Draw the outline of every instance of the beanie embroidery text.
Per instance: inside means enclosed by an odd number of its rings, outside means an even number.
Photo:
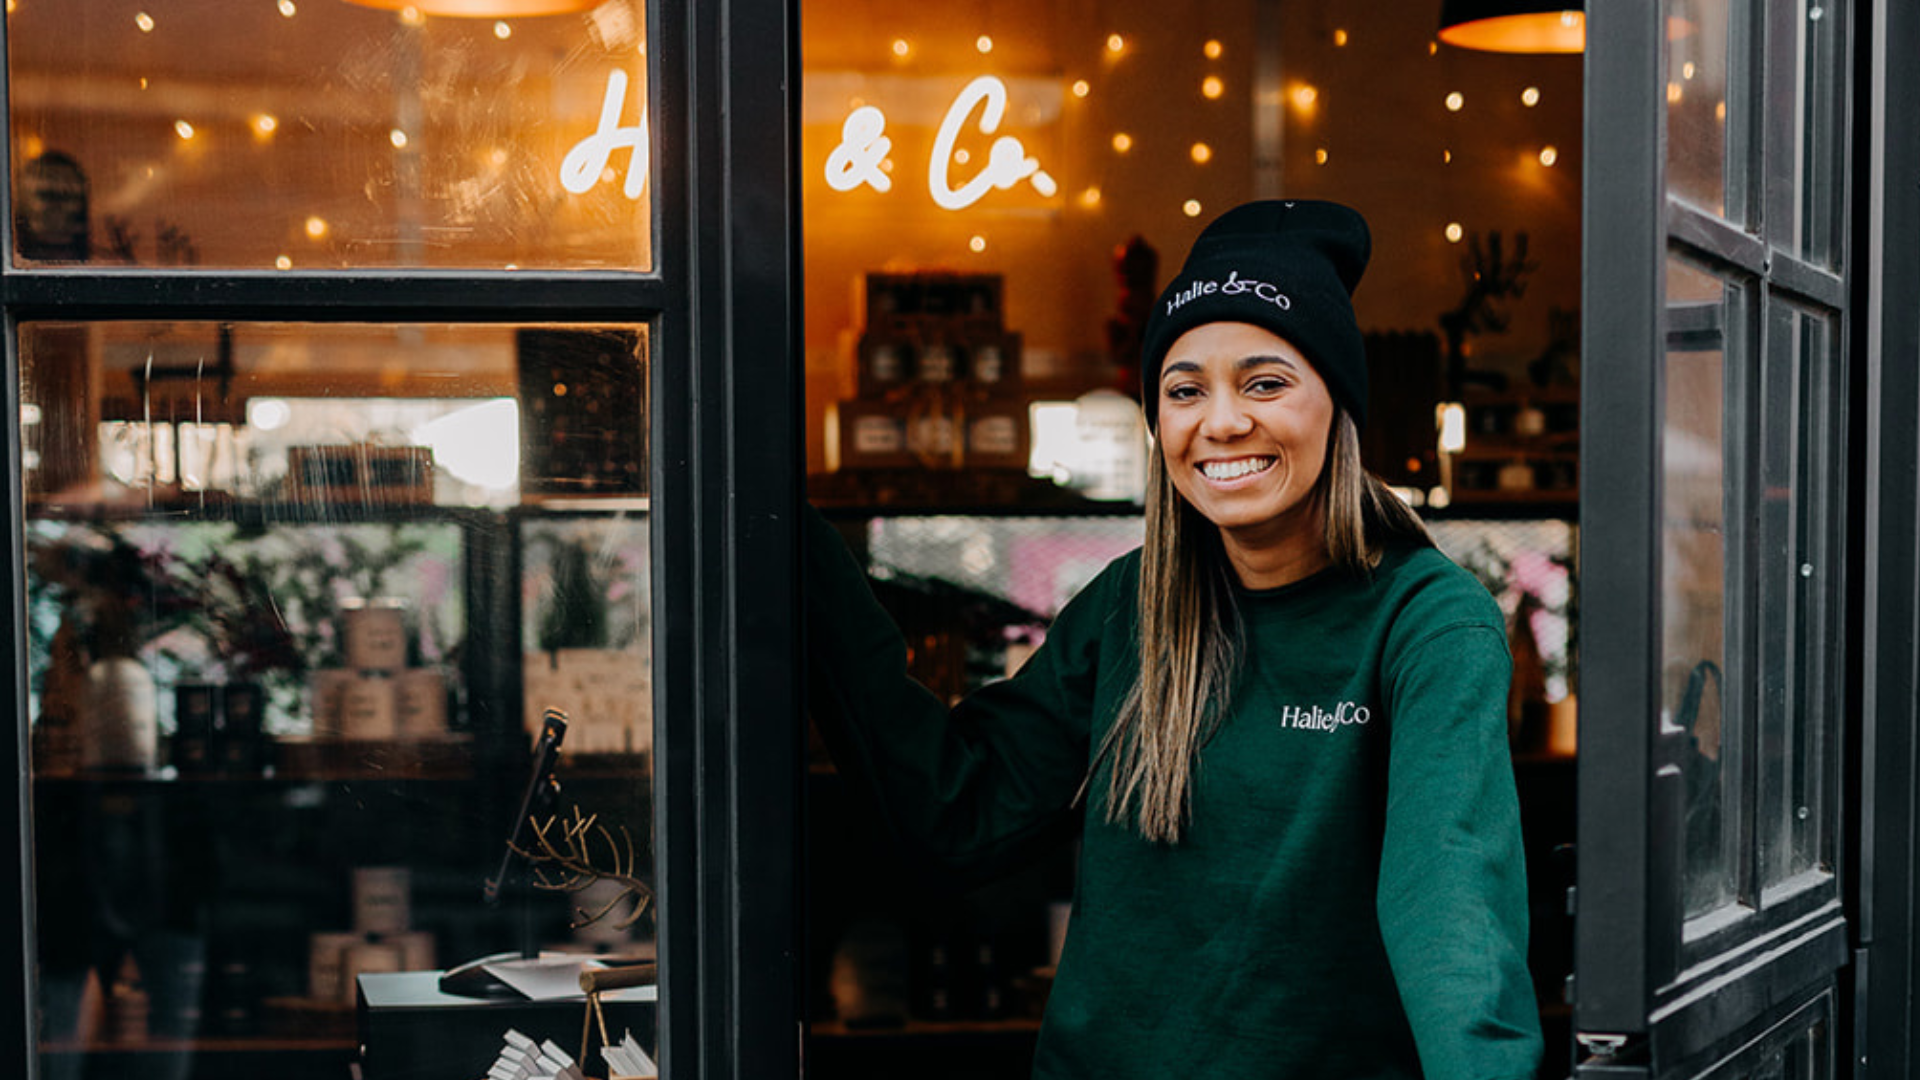
[[[1239,295],[1251,292],[1256,297],[1272,304],[1282,310],[1291,310],[1291,299],[1272,283],[1253,278],[1241,279],[1238,270],[1233,270],[1225,281],[1215,280],[1196,281],[1167,300],[1167,314],[1171,315],[1185,304],[1200,297],[1217,293],[1224,295]]]

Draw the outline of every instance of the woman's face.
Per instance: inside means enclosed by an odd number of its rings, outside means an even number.
[[[1158,438],[1167,471],[1178,493],[1221,531],[1230,548],[1251,551],[1291,542],[1323,543],[1323,528],[1312,493],[1325,466],[1335,405],[1323,380],[1294,345],[1266,329],[1247,323],[1220,322],[1201,325],[1183,334],[1170,347],[1161,370],[1158,404]]]

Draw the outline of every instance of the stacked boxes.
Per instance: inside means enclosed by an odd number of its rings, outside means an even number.
[[[835,470],[906,468],[1026,468],[1028,448],[1027,408],[1021,385],[1021,336],[1004,327],[1002,278],[995,274],[926,273],[868,273],[859,296],[862,324],[856,348],[857,396],[837,403],[828,424],[828,465]]]

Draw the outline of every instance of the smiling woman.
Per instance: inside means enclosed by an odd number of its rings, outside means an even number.
[[[1114,560],[1062,610],[1025,667],[948,708],[906,678],[906,646],[878,609],[832,530],[816,517],[809,565],[808,630],[821,730],[842,772],[871,787],[899,838],[962,871],[1004,871],[1079,826],[1076,902],[1035,1054],[1036,1077],[1182,1075],[1201,1046],[1212,1077],[1531,1077],[1540,1055],[1538,1016],[1526,963],[1527,914],[1518,809],[1505,731],[1509,669],[1504,618],[1482,585],[1434,548],[1418,518],[1360,466],[1358,430],[1366,415],[1366,359],[1349,297],[1369,258],[1369,229],[1352,209],[1298,200],[1242,205],[1211,224],[1157,302],[1143,335],[1142,392],[1160,439],[1150,462],[1145,546]]]

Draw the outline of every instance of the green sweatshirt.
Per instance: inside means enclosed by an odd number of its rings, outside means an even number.
[[[1334,569],[1277,590],[1236,592],[1244,646],[1231,708],[1200,755],[1188,837],[1176,846],[1153,844],[1102,817],[1102,782],[1084,819],[1073,920],[1041,1030],[1034,1075],[1045,1080],[1164,1080],[1169,1077],[1490,1080],[1532,1078],[1542,1047],[1526,961],[1527,911],[1521,832],[1505,730],[1509,664],[1502,614],[1479,583],[1432,548],[1395,547],[1369,580]],[[1112,563],[1058,615],[1043,645],[1015,676],[974,693],[950,710],[906,675],[904,645],[837,536],[816,516],[808,556],[808,632],[815,710],[842,769],[871,783],[887,826],[908,842],[962,868],[996,869],[1081,821],[1072,799],[1137,672],[1137,551]]]

